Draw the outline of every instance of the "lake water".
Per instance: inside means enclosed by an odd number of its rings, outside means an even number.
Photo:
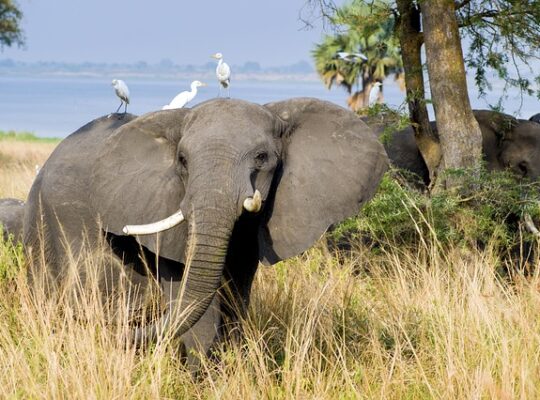
[[[119,104],[110,83],[110,78],[85,78],[63,77],[52,78],[32,77],[0,77],[0,130],[30,131],[40,136],[64,137],[95,118],[115,111]],[[314,97],[330,101],[345,107],[347,94],[342,88],[335,88],[329,91],[318,81],[273,81],[239,80],[232,83],[231,90],[231,97],[262,104],[274,101],[303,96]],[[128,111],[138,115],[159,109],[166,104],[178,93],[189,88],[190,80],[169,80],[131,78],[127,81],[131,94],[131,102]],[[404,94],[392,80],[388,79],[384,86],[385,101],[390,105],[397,106],[404,102]],[[197,96],[190,106],[217,96],[218,88],[216,82],[208,82],[209,86],[200,89]],[[527,118],[540,110],[538,100],[526,97],[518,115]],[[505,102],[505,110],[511,114],[520,109],[520,98],[516,95]],[[471,89],[471,100],[474,108],[487,108],[486,101],[476,98],[476,92]],[[491,95],[491,101],[495,100],[496,95]]]

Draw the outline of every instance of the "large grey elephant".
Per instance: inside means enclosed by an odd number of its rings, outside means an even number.
[[[489,110],[474,110],[473,112],[481,128],[483,141],[483,156],[489,170],[498,170],[509,169],[518,175],[535,180],[540,178],[540,124],[527,120],[517,119],[509,115]],[[416,143],[412,126],[389,135],[389,139],[384,143],[391,163],[397,167],[416,173],[426,185],[429,184],[429,172]],[[386,126],[378,119],[365,120],[379,136],[383,136]],[[432,129],[436,130],[436,123],[432,122]]]
[[[15,241],[20,241],[22,238],[23,228],[23,224],[24,202],[20,200],[11,198],[0,199],[0,225],[2,226],[3,236],[3,240],[7,241],[11,235]]]
[[[531,121],[538,123],[540,123],[540,113],[538,113],[533,115],[528,119]]]
[[[238,317],[227,305],[234,302],[240,310],[245,310],[258,263],[272,264],[307,250],[331,225],[357,213],[361,206],[372,197],[387,166],[387,155],[371,129],[351,112],[330,103],[308,98],[298,98],[262,106],[238,100],[218,99],[203,103],[191,109],[160,111],[137,117],[127,114],[99,118],[84,126],[61,142],[43,167],[30,192],[25,215],[24,243],[32,255],[40,243],[40,230],[44,231],[47,268],[54,278],[63,276],[66,244],[76,255],[83,247],[83,237],[90,248],[104,236],[115,253],[124,263],[132,281],[142,286],[155,279],[160,283],[167,307],[161,317],[146,329],[135,329],[135,341],[153,340],[160,328],[182,338],[187,347],[196,347],[204,353],[218,336],[224,319]],[[180,310],[188,314],[183,322],[174,327],[171,322]],[[149,274],[140,265],[143,258],[150,268]]]

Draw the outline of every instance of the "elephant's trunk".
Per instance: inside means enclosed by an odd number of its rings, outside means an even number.
[[[230,237],[234,226],[235,218],[234,205],[230,196],[224,195],[222,191],[217,189],[209,189],[197,193],[198,202],[192,204],[192,211],[187,213],[188,233],[188,246],[186,250],[186,264],[182,284],[174,285],[170,293],[164,293],[167,299],[167,309],[160,321],[144,329],[139,328],[135,332],[135,343],[140,344],[147,341],[156,339],[160,331],[167,332],[172,328],[175,336],[180,336],[192,327],[202,316],[208,308],[220,286]]]

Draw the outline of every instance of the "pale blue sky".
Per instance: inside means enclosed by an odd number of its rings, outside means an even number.
[[[306,30],[303,22],[298,19],[307,0],[80,0],[17,0],[24,14],[23,25],[27,39],[26,49],[9,48],[0,53],[0,58],[10,58],[21,61],[98,62],[135,62],[141,60],[154,63],[166,58],[180,64],[203,64],[210,60],[209,55],[218,51],[223,53],[227,61],[233,64],[240,64],[249,61],[258,61],[264,66],[274,66],[294,63],[300,60],[311,61],[310,51],[315,43],[321,39],[323,28],[321,21],[317,22],[314,29]]]

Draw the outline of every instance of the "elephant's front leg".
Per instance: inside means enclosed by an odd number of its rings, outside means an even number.
[[[181,357],[185,358],[186,363],[190,370],[196,372],[200,366],[201,362],[201,358],[209,355],[212,346],[218,339],[220,326],[222,321],[219,296],[216,295],[207,310],[194,326],[180,337]],[[159,278],[164,296],[167,300],[176,294],[181,293],[182,275],[178,264],[171,265],[163,259],[159,266]]]
[[[184,351],[188,368],[192,371],[197,371],[201,364],[201,357],[209,356],[213,345],[218,341],[219,333],[219,329],[222,320],[220,308],[220,302],[216,294],[211,304],[205,313],[193,327],[181,336],[181,341]]]

